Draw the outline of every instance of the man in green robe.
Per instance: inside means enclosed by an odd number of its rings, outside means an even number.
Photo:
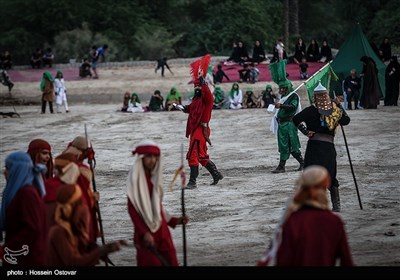
[[[275,104],[275,108],[278,109],[274,117],[275,125],[277,122],[277,135],[280,158],[279,164],[273,173],[281,173],[285,172],[285,165],[291,154],[300,164],[298,171],[303,170],[304,161],[300,149],[300,142],[298,136],[298,131],[292,120],[294,115],[301,110],[301,107],[299,97],[293,90],[292,84],[290,80],[284,79],[278,82],[279,92],[281,94],[281,98],[279,102]]]

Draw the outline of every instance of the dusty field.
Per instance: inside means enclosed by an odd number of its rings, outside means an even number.
[[[99,69],[100,79],[67,82],[71,113],[40,115],[39,105],[14,106],[21,118],[0,118],[0,166],[3,170],[5,156],[17,149],[26,150],[28,143],[35,138],[44,138],[52,144],[54,150],[53,155],[58,155],[76,135],[82,135],[86,124],[96,152],[96,183],[101,196],[100,203],[106,241],[125,239],[129,241],[129,246],[110,257],[117,266],[135,266],[135,250],[132,244],[133,227],[127,212],[125,183],[128,171],[133,162],[130,152],[132,147],[144,138],[154,139],[161,147],[164,154],[165,176],[165,208],[173,215],[181,212],[180,191],[177,183],[173,192],[168,191],[168,184],[181,161],[180,147],[183,142],[185,153],[189,142],[185,137],[186,115],[179,112],[128,114],[116,112],[121,105],[123,91],[137,91],[146,103],[150,95],[157,88],[162,90],[164,97],[171,86],[176,85],[185,96],[192,86],[187,84],[189,80],[188,68],[175,65],[173,77],[167,71],[165,79],[155,74],[152,67],[113,69]],[[279,160],[276,138],[269,132],[271,115],[262,109],[234,111],[214,111],[211,123],[213,146],[209,148],[209,154],[225,177],[217,186],[210,186],[211,177],[204,168],[200,170],[198,189],[185,191],[186,211],[191,220],[187,226],[187,257],[189,266],[254,266],[265,250],[283,211],[286,201],[292,193],[295,180],[300,174],[296,170],[298,163],[291,157],[287,164],[287,172],[282,174],[271,174]],[[351,123],[345,130],[364,210],[360,210],[341,130],[337,131],[336,144],[342,211],[355,264],[359,266],[400,266],[400,194],[399,190],[400,164],[399,130],[400,108],[379,106],[377,110],[350,111]],[[24,100],[39,99],[38,83],[20,83],[13,90],[13,97]],[[182,246],[182,232],[181,227],[171,230],[181,264],[183,259]],[[15,110],[11,105],[1,105],[0,111],[6,112]],[[304,92],[300,90],[303,106],[308,106]],[[251,85],[256,90],[264,89],[265,83]],[[306,138],[300,135],[303,153],[306,146]],[[6,96],[6,87],[1,87],[0,96]],[[222,88],[227,91],[232,85],[223,83]],[[5,182],[1,176],[0,191],[4,188]],[[185,161],[185,172],[189,177],[189,169]],[[387,236],[388,231],[395,236]]]

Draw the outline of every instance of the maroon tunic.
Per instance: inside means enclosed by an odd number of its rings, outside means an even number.
[[[334,214],[329,210],[324,210],[308,207],[305,207],[293,213],[288,219],[283,228],[282,237],[282,241],[277,253],[277,266],[335,266],[336,260],[340,259],[340,266],[352,266],[353,264],[343,223],[340,217]]]
[[[43,199],[44,199],[45,204],[46,208],[46,212],[48,229],[50,229],[51,226],[55,224],[54,218],[57,202],[56,203],[57,193],[61,185],[64,184],[59,178],[60,177],[53,177],[45,181],[45,184],[46,194]]]
[[[47,230],[45,205],[36,188],[32,186],[27,186],[20,189],[16,194],[14,198],[6,210],[6,234],[4,246],[4,249],[7,248],[13,251],[21,250],[23,245],[27,245],[29,250],[28,254],[25,257],[24,255],[14,256],[17,260],[17,266],[42,266],[47,264]],[[10,265],[5,261],[2,262],[4,266]]]
[[[78,249],[78,246],[74,247],[70,241],[67,231],[59,225],[55,225],[50,228],[49,237],[48,266],[94,266],[99,263],[101,255],[101,250],[99,246],[90,252],[85,254],[81,254]]]
[[[143,241],[143,237],[145,233],[150,231],[142,218],[136,210],[128,198],[128,211],[134,226],[134,241],[137,252],[136,260],[137,258],[137,266],[161,266],[163,265],[156,255],[144,246]],[[164,215],[162,208],[161,211],[162,220],[160,228],[156,232],[151,234],[155,242],[155,246],[160,254],[166,259],[170,266],[178,266],[178,262],[175,249],[168,225],[174,229],[177,223],[177,218],[171,218],[168,224]],[[152,194],[153,185],[151,182],[150,177],[146,174],[147,183],[148,185],[150,194]]]

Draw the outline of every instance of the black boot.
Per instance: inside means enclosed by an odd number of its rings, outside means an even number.
[[[198,176],[199,172],[199,167],[197,166],[190,166],[190,178],[188,184],[187,183],[186,189],[193,189],[197,188],[197,185],[196,180]]]
[[[298,167],[297,171],[302,171],[304,168],[304,160],[301,154],[302,153],[297,153],[299,154],[292,154],[293,156],[300,164],[299,169]]]
[[[340,203],[339,190],[338,186],[335,186],[333,184],[330,188],[330,193],[332,205],[332,210],[335,212],[340,212]]]
[[[276,169],[271,172],[273,173],[283,173],[285,172],[285,168],[286,160],[280,160],[279,164]]]
[[[42,103],[41,114],[45,114],[46,106],[46,101],[42,100]]]
[[[216,185],[219,181],[223,179],[223,175],[219,172],[215,164],[214,164],[210,159],[205,167],[208,171],[209,171],[213,178],[213,182],[209,185]]]

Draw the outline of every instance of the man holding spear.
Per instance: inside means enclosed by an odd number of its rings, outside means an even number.
[[[330,192],[333,211],[340,212],[339,183],[336,177],[337,170],[336,153],[334,142],[335,131],[338,125],[349,125],[350,119],[346,112],[342,107],[338,99],[332,101],[326,88],[320,83],[314,90],[313,99],[313,104],[294,116],[292,121],[300,131],[309,138],[305,154],[305,167],[312,165],[317,165],[324,166],[328,171],[331,177],[331,181]]]
[[[138,266],[178,266],[178,262],[176,252],[168,226],[174,228],[179,224],[185,225],[188,221],[187,216],[177,217],[172,217],[164,209],[162,204],[163,192],[162,185],[163,181],[162,174],[163,169],[160,149],[152,140],[144,140],[137,145],[132,152],[135,157],[135,162],[129,172],[127,182],[128,211],[134,226],[134,241],[137,252],[136,258]]]

